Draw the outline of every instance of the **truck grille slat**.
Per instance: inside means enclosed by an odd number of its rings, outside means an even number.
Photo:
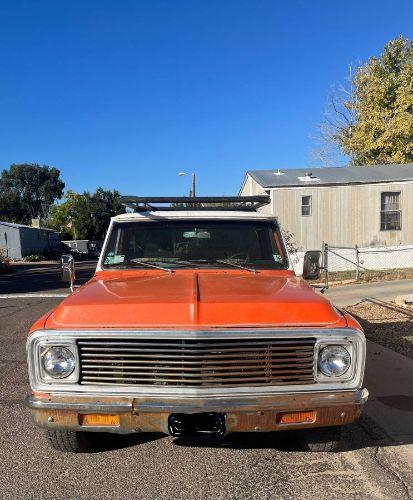
[[[253,368],[243,367],[234,367],[222,370],[222,368],[219,370],[209,367],[205,370],[192,368],[192,371],[186,370],[185,377],[192,377],[199,378],[199,373],[201,372],[203,378],[209,377],[209,373],[212,373],[215,378],[217,372],[224,371],[218,375],[221,377],[227,377],[235,375],[246,375],[251,374],[258,375],[262,373],[262,370],[258,370],[259,367],[255,366]],[[109,375],[113,374],[120,375],[125,372],[118,367],[113,369],[97,370],[87,368],[83,369],[83,375],[101,375]],[[281,374],[302,373],[304,368],[308,368],[309,372],[312,373],[312,366],[308,365],[298,370],[291,370],[287,367],[281,367],[282,369],[274,368],[272,364],[265,367],[267,372],[273,372],[277,375]],[[154,369],[146,369],[146,371],[129,371],[124,375],[147,375],[152,373]],[[170,368],[164,367],[162,368],[156,367],[156,371],[164,375],[176,376],[176,373],[170,372]],[[178,372],[183,370],[174,370]]]
[[[239,352],[236,354],[227,354],[226,351],[221,352],[213,351],[208,351],[206,354],[209,359],[223,358],[227,359],[238,359],[249,358],[253,352],[254,357],[267,357],[269,353],[274,357],[278,357],[283,358],[287,356],[305,357],[313,355],[312,350],[295,352],[293,351],[277,353],[279,352],[274,352],[270,349],[260,352],[255,350],[244,352]],[[122,358],[141,359],[159,359],[160,357],[163,359],[182,359],[182,351],[177,354],[166,354],[162,353],[152,354],[131,354],[127,352],[113,353],[109,354],[100,352],[94,353],[84,353],[82,350],[82,354],[84,358],[102,359],[109,358],[113,359],[117,356],[121,356]],[[206,356],[202,354],[201,355],[187,354],[185,350],[185,359],[200,360],[204,360]]]
[[[227,339],[158,339],[122,339],[100,338],[78,340],[81,369],[80,383],[85,385],[151,385],[195,387],[237,386],[305,384],[314,383],[313,368],[315,338],[292,339],[282,338],[235,339],[231,341]]]
[[[172,349],[152,348],[148,349],[138,348],[131,348],[105,347],[93,348],[81,347],[82,352],[105,352],[140,353],[151,352],[155,351],[159,353],[169,353],[167,354],[175,353],[182,354],[182,348],[176,349],[170,348]],[[238,347],[234,348],[216,347],[195,349],[197,348],[189,348],[185,345],[185,353],[197,353],[220,352],[223,350],[228,353],[247,352],[254,352],[262,348],[266,348],[265,344],[259,346],[248,348]],[[294,351],[302,351],[306,352],[309,351],[308,347],[300,346],[294,346]],[[291,347],[286,347],[282,346],[276,349],[278,351],[291,351]],[[273,350],[270,346],[267,350]]]
[[[99,377],[99,380],[118,381],[132,381],[137,382],[148,381],[148,378],[130,377]],[[231,381],[234,382],[257,381],[262,381],[264,382],[268,379],[265,377],[241,377],[239,378],[232,378]],[[177,382],[181,380],[177,378],[173,379],[169,378],[159,379],[159,381],[170,382]],[[285,377],[274,378],[274,380],[278,380],[283,381],[293,379],[297,377],[287,376]],[[188,385],[192,385],[198,381],[189,380],[187,381],[183,381],[183,384]],[[210,378],[209,382],[221,382],[221,379],[214,379]],[[90,377],[86,376],[84,380],[94,379],[94,377]],[[310,380],[311,376],[306,376],[308,377],[303,377],[303,379]],[[199,379],[198,384],[202,380],[204,379]]]
[[[259,356],[256,356],[256,359],[246,359],[237,357],[236,359],[227,359],[227,357],[222,357],[205,360],[207,359],[198,356],[198,361],[190,360],[181,360],[177,357],[174,359],[157,359],[157,366],[164,364],[171,367],[177,365],[180,367],[183,365],[187,367],[203,365],[216,365],[217,363],[231,367],[233,365],[239,366],[245,364],[262,364],[263,355]],[[136,359],[125,358],[120,361],[115,361],[111,355],[110,359],[93,357],[91,359],[84,357],[83,366],[90,366],[99,367],[108,364],[113,364],[120,363],[127,369],[128,364],[136,365]],[[283,365],[290,362],[295,365],[298,364],[312,363],[313,356],[312,353],[305,356],[295,357],[290,357],[278,359],[273,356],[272,364],[278,364]],[[154,363],[152,359],[143,359],[139,358],[139,365],[148,365],[153,366]],[[99,365],[95,365],[96,361]]]
[[[177,342],[164,341],[160,340],[155,343],[152,341],[146,342],[139,340],[135,341],[130,341],[124,342],[114,341],[110,343],[111,347],[122,347],[140,348],[144,347],[151,348],[165,349],[177,347]],[[232,341],[213,342],[201,339],[197,342],[189,340],[182,341],[187,348],[194,348],[198,350],[202,348],[208,349],[213,348],[220,348],[225,347],[232,348],[236,346],[238,342],[236,340]],[[279,350],[284,346],[290,347],[294,345],[298,346],[301,345],[306,348],[309,346],[301,340],[292,340],[290,341],[281,340],[276,343]],[[263,340],[259,341],[255,340],[251,340],[247,345],[252,346],[268,345],[268,340]],[[90,347],[90,341],[84,341],[78,340],[78,346],[85,346],[85,349],[96,349],[96,347]],[[198,344],[202,341],[202,345]]]
[[[195,366],[185,366],[185,371],[198,373],[200,370],[211,371],[230,371],[243,369],[244,370],[252,369],[257,370],[262,365],[262,361],[257,363],[255,361],[250,364],[244,364],[218,365],[212,365],[208,364],[202,365],[200,363]],[[83,373],[98,368],[100,372],[109,370],[110,371],[117,370],[122,367],[122,371],[127,370],[135,370],[137,366],[131,365],[124,366],[122,362],[112,362],[112,366],[96,364],[85,363],[82,365],[83,369]],[[302,363],[274,363],[266,364],[266,368],[273,368],[278,370],[283,368],[287,369],[294,368],[299,368],[312,367],[312,361]],[[182,371],[182,367],[174,365],[170,366],[160,363],[156,363],[156,370],[167,371]],[[153,364],[151,365],[143,365],[138,368],[141,370],[153,371]]]

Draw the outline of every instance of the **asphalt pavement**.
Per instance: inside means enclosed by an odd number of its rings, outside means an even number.
[[[41,430],[35,427],[23,401],[29,389],[25,359],[25,341],[30,324],[61,301],[61,297],[25,296],[0,299],[0,498],[34,499],[77,498],[87,499],[114,498],[198,499],[202,498],[231,499],[257,498],[304,499],[313,498],[328,499],[345,497],[351,499],[411,499],[413,495],[411,472],[407,465],[408,445],[398,446],[370,417],[364,416],[358,423],[348,426],[345,431],[346,443],[344,452],[311,454],[300,450],[294,433],[253,434],[229,436],[222,441],[198,440],[181,440],[162,435],[114,436],[104,439],[99,435],[94,451],[83,455],[62,454],[48,447]],[[0,295],[23,294],[64,294],[68,290],[59,280],[58,266],[29,266],[9,276],[0,276]],[[79,281],[85,280],[93,271],[93,265],[82,263],[78,268]]]
[[[404,295],[413,294],[413,279],[407,279],[403,280],[393,280],[377,282],[345,285],[331,286],[325,293],[326,298],[341,307],[353,305],[367,298],[372,298],[386,301],[387,300],[391,300],[398,296]]]

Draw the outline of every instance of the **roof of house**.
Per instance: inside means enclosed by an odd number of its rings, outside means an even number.
[[[42,227],[36,227],[20,224],[16,223],[12,223],[3,221],[0,221],[0,225],[15,228],[23,228],[37,230],[49,231],[54,232],[59,232],[53,229]]]
[[[247,172],[254,180],[264,188],[338,185],[363,184],[394,182],[413,181],[413,164],[387,164],[385,165],[349,167],[336,167],[293,169],[255,170]]]

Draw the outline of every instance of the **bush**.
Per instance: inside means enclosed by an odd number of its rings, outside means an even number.
[[[0,272],[6,272],[9,270],[10,266],[10,260],[7,256],[4,250],[5,249],[0,248]]]
[[[44,260],[45,260],[44,256],[40,254],[32,254],[27,256],[26,256],[22,259],[26,262],[40,262]]]

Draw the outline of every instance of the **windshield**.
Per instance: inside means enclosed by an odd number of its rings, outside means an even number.
[[[115,223],[112,230],[102,263],[103,267],[131,268],[139,266],[145,267],[149,264],[167,268],[180,267],[225,267],[236,264],[254,269],[277,269],[286,268],[288,264],[277,225],[270,221],[248,221],[198,220],[182,221],[164,220],[145,222],[127,222]]]

